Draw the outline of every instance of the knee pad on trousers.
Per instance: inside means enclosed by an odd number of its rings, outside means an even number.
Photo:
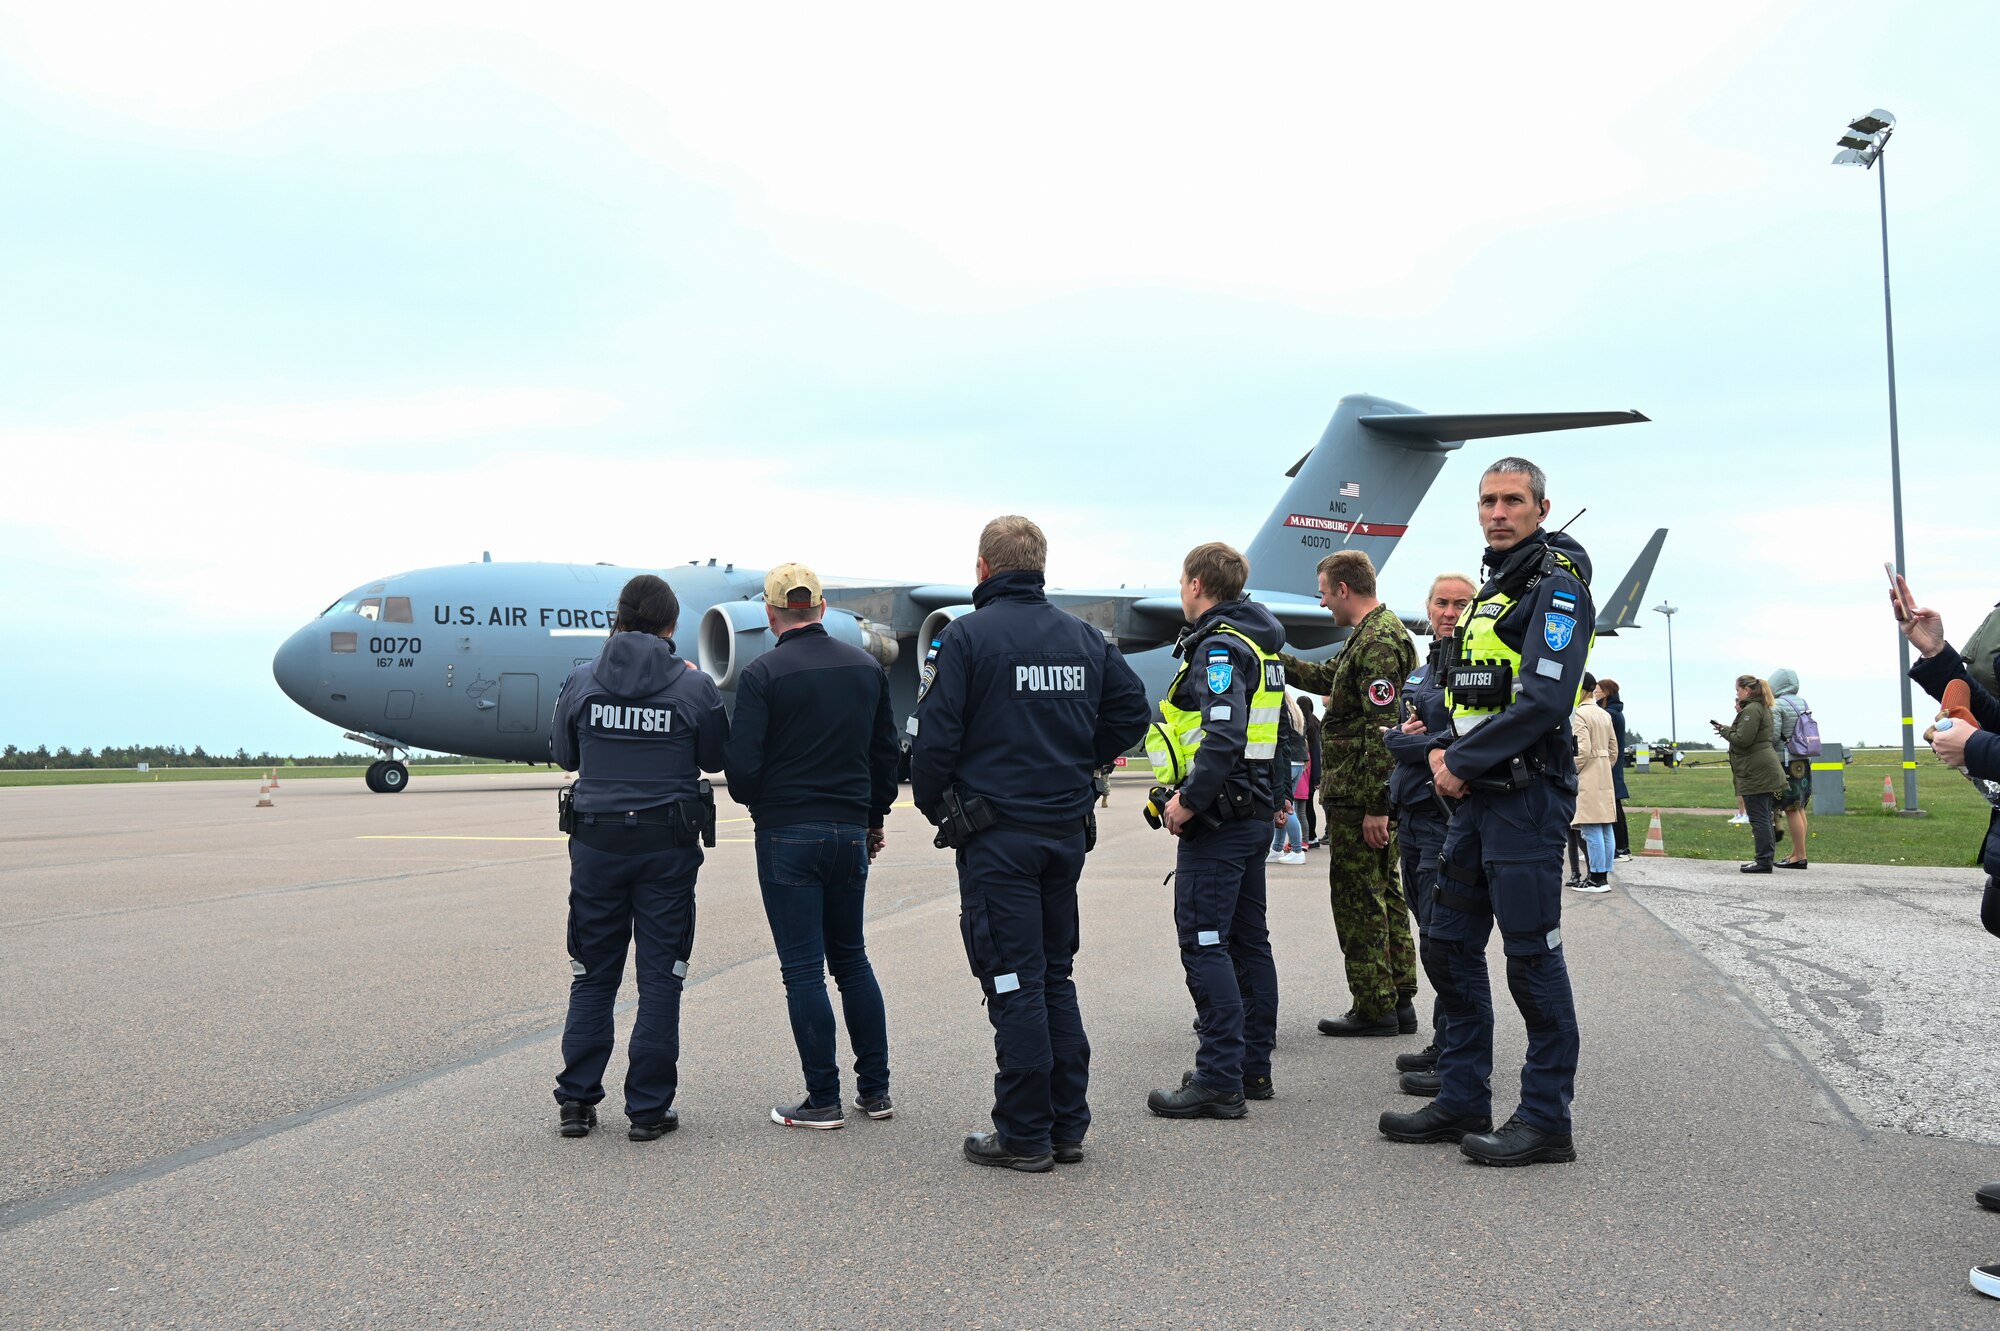
[[[1548,963],[1546,957],[1507,955],[1506,966],[1508,987],[1528,1031],[1552,1030],[1558,1023],[1540,1007],[1533,979],[1535,971]]]
[[[1452,963],[1457,958],[1473,954],[1475,950],[1471,945],[1427,937],[1420,940],[1419,953],[1424,969],[1436,993],[1439,1004],[1447,1014],[1460,1015],[1472,1013],[1472,1005],[1456,984]]]

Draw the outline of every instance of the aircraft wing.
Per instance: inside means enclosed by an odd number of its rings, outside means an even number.
[[[1625,577],[1615,589],[1599,603],[1595,632],[1598,637],[1616,636],[1620,630],[1637,627],[1646,589],[1669,529],[1661,528],[1656,530]]]

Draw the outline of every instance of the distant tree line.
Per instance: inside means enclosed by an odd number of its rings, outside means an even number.
[[[241,747],[232,754],[208,753],[200,744],[193,747],[154,745],[109,746],[97,750],[87,746],[75,751],[64,745],[52,751],[44,745],[28,751],[9,743],[0,749],[0,770],[75,769],[131,769],[143,762],[153,768],[201,768],[301,766],[348,766],[372,761],[376,754],[355,752],[326,755],[277,755],[267,752],[252,754]],[[453,756],[425,757],[420,760],[427,763],[477,762]]]

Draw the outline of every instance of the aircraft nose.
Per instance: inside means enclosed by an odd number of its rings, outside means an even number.
[[[318,644],[313,640],[313,628],[309,626],[297,631],[281,645],[273,659],[273,675],[280,688],[298,705],[307,707],[318,680]]]

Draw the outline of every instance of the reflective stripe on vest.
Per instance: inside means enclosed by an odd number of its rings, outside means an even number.
[[[1201,710],[1180,708],[1172,702],[1192,664],[1192,651],[1172,680],[1167,697],[1159,703],[1162,720],[1149,726],[1145,742],[1155,781],[1174,787],[1186,780],[1205,735]],[[1275,690],[1266,686],[1272,677],[1282,680],[1282,669],[1276,654],[1263,651],[1253,640],[1230,624],[1219,624],[1214,632],[1227,633],[1246,644],[1257,657],[1256,687],[1251,696],[1247,719],[1245,760],[1266,761],[1276,758],[1280,715],[1284,701],[1282,682]]]

